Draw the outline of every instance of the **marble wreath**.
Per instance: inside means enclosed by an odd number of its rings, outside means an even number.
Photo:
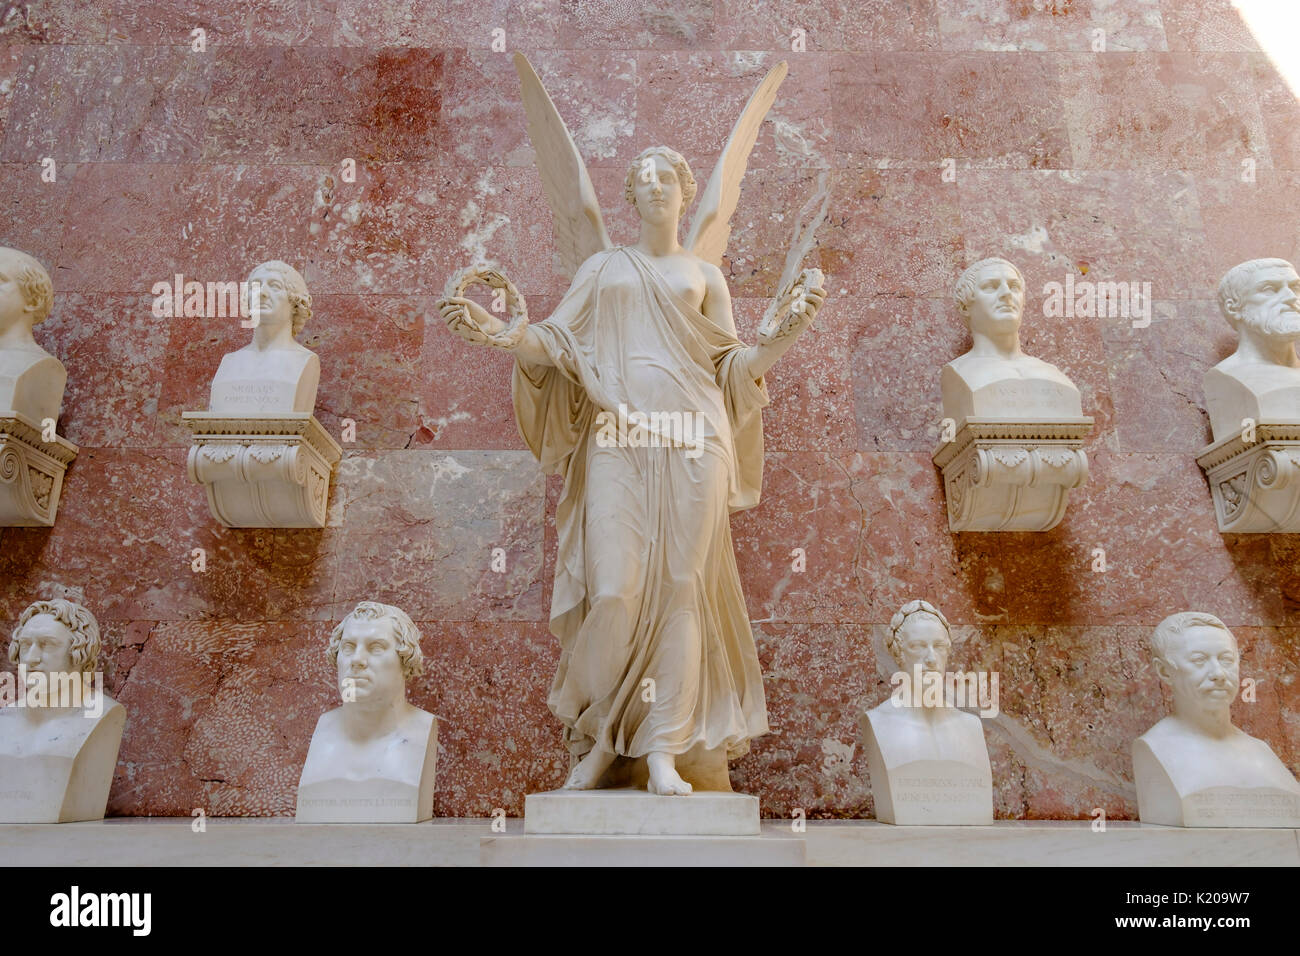
[[[404,611],[391,605],[363,600],[332,630],[327,656],[336,673],[342,705],[322,715],[315,729],[297,790],[296,821],[304,823],[416,823],[432,818],[437,744],[437,719],[406,701],[406,680],[424,672],[419,630]]]
[[[959,710],[945,696],[922,693],[918,688],[904,697],[894,695],[860,717],[860,732],[869,771],[876,816],[881,822],[904,825],[985,825],[993,823],[991,769],[980,717]],[[921,599],[906,603],[890,620],[887,648],[900,672],[891,683],[898,684],[897,678],[919,684],[928,676],[942,682],[947,677],[952,643],[949,623],[939,609]]]
[[[101,645],[98,624],[87,608],[66,599],[33,602],[20,616],[9,646],[9,660],[19,666],[20,685],[15,703],[0,709],[0,823],[56,823],[97,820],[104,816],[126,717],[125,708],[104,693],[98,667]]]
[[[629,782],[660,795],[685,795],[694,790],[730,790],[726,760],[746,752],[751,739],[768,731],[762,679],[732,545],[729,513],[758,505],[763,464],[761,409],[769,403],[763,376],[813,320],[826,292],[819,285],[793,283],[753,347],[738,340],[722,260],[749,153],[787,67],[782,63],[763,80],[743,111],[708,184],[684,245],[678,243],[678,226],[698,187],[686,159],[664,145],[646,149],[635,159],[625,179],[625,195],[640,219],[639,241],[626,247],[610,244],[584,163],[555,107],[526,59],[515,57],[542,182],[555,219],[557,244],[573,282],[548,320],[528,326],[508,349],[515,361],[511,390],[519,429],[545,471],[565,476],[557,514],[558,553],[549,622],[562,650],[547,705],[561,722],[573,764],[565,788],[594,789]],[[473,344],[498,344],[507,324],[468,298],[453,295],[438,302],[449,329]],[[639,423],[625,441],[599,435],[614,417]]]
[[[1300,364],[1295,347],[1300,338],[1300,277],[1289,261],[1274,258],[1243,261],[1223,275],[1217,291],[1221,313],[1239,337],[1235,351],[1204,374],[1203,385],[1213,441],[1196,457],[1210,484],[1219,530],[1240,533],[1300,532]]]
[[[1132,756],[1141,822],[1190,827],[1300,827],[1300,785],[1266,743],[1233,726],[1230,710],[1239,688],[1239,653],[1235,636],[1217,616],[1200,612],[1183,612],[1169,616],[1156,627],[1149,642],[1157,675],[1172,689],[1173,711],[1134,742]]]
[[[55,433],[67,378],[64,365],[35,341],[32,329],[48,317],[54,296],[48,272],[31,256],[16,249],[0,247],[0,526],[53,526],[66,470],[79,449]]]

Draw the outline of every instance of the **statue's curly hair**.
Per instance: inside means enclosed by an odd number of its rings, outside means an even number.
[[[1217,288],[1217,298],[1221,313],[1230,326],[1236,329],[1240,318],[1240,300],[1249,293],[1251,285],[1257,273],[1268,268],[1291,268],[1291,263],[1281,258],[1263,258],[1242,262],[1228,270],[1221,279]]]
[[[269,260],[258,265],[251,271],[255,272],[259,269],[271,269],[279,273],[284,281],[287,297],[291,305],[291,334],[295,339],[312,317],[312,300],[304,279],[299,272],[290,265],[280,260]],[[251,302],[248,309],[251,313]]]
[[[52,282],[48,272],[34,257],[20,250],[9,248],[0,248],[0,255],[7,253],[16,263],[15,274],[11,277],[21,289],[26,305],[32,308],[32,326],[39,324],[47,318],[51,310],[53,298]]]
[[[1167,617],[1156,626],[1149,639],[1150,648],[1153,656],[1168,661],[1170,653],[1180,637],[1191,627],[1207,627],[1220,629],[1232,637],[1235,645],[1235,637],[1225,623],[1216,616],[1205,612],[1188,611],[1176,613]]]
[[[85,607],[65,599],[58,598],[47,601],[38,601],[29,606],[21,615],[11,637],[8,652],[9,661],[16,664],[20,661],[19,639],[24,628],[32,618],[42,614],[48,614],[69,629],[72,635],[70,654],[71,663],[77,672],[88,674],[97,671],[101,642],[99,629],[96,619]]]
[[[682,200],[679,216],[683,214],[695,197],[697,190],[697,183],[684,156],[666,146],[654,146],[644,150],[633,160],[625,180],[625,196],[628,202],[634,206],[636,202],[635,189],[638,175],[645,160],[656,155],[663,156],[674,168],[681,188]]]
[[[958,312],[969,322],[968,313],[969,305],[975,294],[979,274],[990,265],[1002,265],[1011,269],[1020,280],[1022,290],[1025,285],[1023,274],[1014,263],[1000,257],[990,257],[978,261],[967,267],[960,275],[954,288],[953,299]]]
[[[406,612],[394,606],[372,601],[362,601],[332,630],[327,655],[332,667],[337,668],[337,660],[344,626],[350,620],[388,620],[392,622],[397,654],[401,665],[403,678],[408,679],[423,673],[423,658],[419,643],[421,635],[417,627]]]

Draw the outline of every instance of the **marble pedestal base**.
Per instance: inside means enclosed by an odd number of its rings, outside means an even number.
[[[775,861],[806,852],[807,866],[910,866],[1300,866],[1300,830],[1174,828],[1113,821],[1099,834],[1089,821],[999,821],[991,827],[899,827],[868,820],[807,820],[805,833],[792,834],[790,820],[764,822],[761,837],[592,837],[525,835],[519,819],[506,820],[506,833],[493,833],[491,819],[438,819],[420,824],[360,824],[349,826],[296,824],[289,818],[207,818],[205,832],[194,832],[195,820],[184,818],[114,818],[94,823],[38,824],[0,824],[0,859],[8,866],[179,866],[502,865],[513,860],[572,859],[573,847],[586,847],[587,860],[612,857],[623,866],[676,853],[675,864],[693,860],[714,865],[752,851],[748,863],[759,861],[758,852]]]
[[[56,434],[51,442],[43,440],[41,426],[18,412],[0,416],[0,527],[49,527],[54,525],[65,471],[78,452],[77,446]]]
[[[760,823],[758,797],[726,791],[698,790],[687,796],[661,796],[632,787],[579,791],[562,790],[526,795],[523,832],[488,836],[480,844],[482,866],[804,866],[804,841],[791,833],[788,824],[766,834]]]
[[[1256,441],[1248,444],[1237,433],[1204,448],[1196,459],[1210,485],[1219,531],[1227,533],[1300,533],[1300,421],[1290,422],[1259,423],[1255,429]]]
[[[726,791],[699,791],[683,796],[659,796],[639,789],[621,788],[580,791],[562,790],[527,795],[525,799],[525,834],[755,836],[760,833],[759,802],[757,797]]]
[[[931,457],[943,474],[950,532],[1045,531],[1055,527],[1063,518],[1068,505],[1069,491],[1087,482],[1088,462],[1082,445],[1094,422],[1089,417],[1051,422],[968,418],[950,442],[942,444]]]
[[[326,524],[328,491],[333,468],[341,457],[341,448],[314,417],[306,412],[236,417],[220,413],[184,412],[181,419],[194,435],[186,467],[191,480],[206,487],[211,515],[227,528],[323,528]]]
[[[791,834],[789,824],[776,824],[758,836],[651,836],[502,834],[483,837],[480,842],[480,866],[597,866],[636,867],[659,866],[806,866],[806,845],[802,835]]]

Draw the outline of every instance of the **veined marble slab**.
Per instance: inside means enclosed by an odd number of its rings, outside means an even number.
[[[524,829],[527,834],[736,836],[756,836],[760,833],[759,800],[756,796],[720,791],[698,791],[688,795],[662,796],[631,787],[593,790],[560,790],[526,795]]]
[[[991,826],[895,826],[868,820],[808,821],[804,832],[794,832],[789,821],[765,821],[759,837],[662,837],[543,835],[524,833],[522,820],[507,820],[504,832],[493,832],[491,820],[441,818],[421,824],[294,824],[291,818],[236,819],[208,818],[205,832],[195,833],[188,818],[112,818],[89,823],[0,825],[0,859],[13,866],[291,866],[383,865],[402,866],[549,865],[800,865],[791,859],[821,866],[999,865],[1004,866],[1300,866],[1300,829],[1178,828],[1122,822],[1108,823],[1105,833],[1092,831],[1091,821],[1000,821]]]
[[[1093,831],[1091,821],[999,821],[991,826],[897,826],[868,821],[812,821],[807,824],[808,861],[810,865],[849,866],[1300,866],[1300,830],[1166,827],[1125,821],[1108,823],[1104,832]]]

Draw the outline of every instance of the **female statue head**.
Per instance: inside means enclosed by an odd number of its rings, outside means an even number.
[[[625,197],[637,210],[642,219],[652,219],[669,213],[680,219],[696,194],[697,184],[686,160],[677,152],[665,146],[655,146],[642,151],[632,163],[625,180]],[[675,211],[671,201],[675,196],[679,200]]]

